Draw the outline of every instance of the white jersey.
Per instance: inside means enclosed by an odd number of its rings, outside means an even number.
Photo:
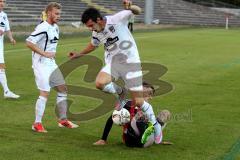
[[[37,45],[39,48],[47,52],[52,52],[56,53],[57,46],[59,38],[59,29],[57,25],[57,24],[52,25],[50,24],[46,21],[44,21],[35,28],[35,31],[25,40]],[[52,66],[50,65],[55,65],[55,60],[52,58],[48,58],[40,55],[40,54],[33,52],[32,51],[33,63],[33,68],[37,62],[42,62],[40,63]]]
[[[134,39],[133,39],[132,35],[129,30],[127,25],[128,25],[129,20],[132,16],[133,15],[132,11],[128,10],[124,10],[114,15],[110,16],[103,17],[106,19],[106,25],[103,31],[102,31],[98,33],[94,31],[93,30],[91,43],[95,46],[99,46],[100,44],[104,44],[105,52],[105,63],[107,64],[111,63],[112,59],[112,57],[118,54],[123,54],[127,56],[127,62],[130,63],[140,63],[140,60],[138,51],[137,46]]]
[[[0,14],[0,30],[4,32],[9,31],[10,29],[10,27],[7,15],[5,12],[1,11]],[[4,35],[1,35],[0,38],[0,53],[3,53],[3,49],[4,47],[3,43]]]

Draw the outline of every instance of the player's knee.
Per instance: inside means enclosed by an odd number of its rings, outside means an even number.
[[[96,81],[96,88],[100,90],[102,90],[103,89],[105,84],[104,83],[100,81]]]
[[[45,97],[47,99],[49,95],[49,92],[45,91],[40,91],[40,96]]]
[[[6,68],[5,64],[0,64],[0,69],[3,70]]]
[[[68,90],[66,85],[64,84],[65,85],[60,85],[56,87],[57,91],[61,93],[66,93],[67,95]]]

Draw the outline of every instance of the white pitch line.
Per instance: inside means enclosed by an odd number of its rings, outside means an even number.
[[[30,51],[31,53],[30,49],[26,48],[22,48],[24,49],[13,49],[5,51],[5,53],[15,52],[20,51]],[[70,46],[81,45],[86,44],[88,43],[84,43],[78,42],[80,43],[76,43],[62,44],[57,45],[59,46]]]
[[[89,43],[83,42],[78,42],[80,43],[76,43],[62,44],[57,45],[59,46],[69,46],[84,45]],[[30,49],[26,48],[21,48],[23,49],[16,49],[6,50],[5,53],[8,53],[22,51],[30,51],[31,53]],[[160,36],[137,36],[134,38],[138,39],[151,38],[157,38]]]

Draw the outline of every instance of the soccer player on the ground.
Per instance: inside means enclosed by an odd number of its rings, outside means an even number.
[[[59,70],[54,58],[56,53],[57,46],[59,38],[59,29],[57,23],[60,18],[61,9],[61,5],[55,2],[50,2],[46,8],[47,20],[43,22],[36,27],[34,32],[26,39],[26,44],[32,51],[32,66],[34,73],[37,87],[40,91],[40,95],[36,103],[35,121],[33,125],[32,124],[32,129],[37,132],[48,132],[44,128],[42,124],[42,119],[49,94],[52,87],[55,87],[57,91],[57,105],[59,112],[59,117],[58,126],[61,127],[73,128],[77,128],[78,126],[67,119],[67,114],[66,116],[67,108],[67,89],[62,75],[60,70]]]
[[[153,109],[151,105],[143,99],[142,92],[143,89],[142,84],[142,78],[141,63],[136,43],[127,26],[129,20],[132,15],[141,13],[141,8],[135,5],[131,5],[129,2],[127,9],[119,12],[114,15],[103,17],[98,10],[94,8],[90,8],[84,11],[82,17],[82,21],[92,32],[92,39],[85,49],[83,49],[80,53],[76,52],[71,52],[69,55],[71,59],[78,58],[87,54],[93,51],[102,43],[104,44],[105,54],[105,61],[106,65],[102,69],[97,76],[96,81],[96,88],[108,93],[118,94],[120,102],[124,97],[125,93],[124,89],[114,83],[113,81],[119,78],[123,79],[127,88],[130,91],[132,99],[137,106],[146,114],[154,126],[155,128],[155,143],[159,144],[161,141],[161,126],[157,122],[154,114],[153,114]]]
[[[148,120],[144,121],[145,117],[141,114],[142,112],[138,109],[140,108],[135,108],[133,104],[133,101],[129,100],[125,100],[125,105],[122,107],[126,109],[130,112],[131,118],[131,119],[130,123],[125,125],[124,127],[123,134],[123,140],[126,145],[134,147],[147,147],[153,144],[151,143],[154,142],[154,138],[149,136],[149,140],[144,134],[146,129],[154,129],[152,128],[148,128]],[[113,123],[112,116],[110,116],[107,121],[102,135],[102,138],[93,144],[94,145],[103,145],[107,144],[107,138],[112,127]],[[151,99],[155,91],[154,87],[148,83],[144,82],[143,84],[144,100],[147,102]],[[162,128],[166,126],[166,121],[170,119],[170,114],[162,114],[162,112],[160,112],[157,117],[157,121],[161,124]],[[142,138],[147,140],[147,142],[141,142]]]
[[[5,72],[5,67],[6,69],[4,58],[4,43],[3,45],[4,39],[4,33],[6,32],[7,35],[11,43],[14,45],[16,44],[16,42],[13,37],[11,32],[9,23],[7,15],[3,10],[5,4],[5,0],[0,0],[0,82],[3,88],[4,92],[4,98],[11,98],[16,99],[20,97],[21,96],[17,95],[9,90],[7,83],[7,80]]]

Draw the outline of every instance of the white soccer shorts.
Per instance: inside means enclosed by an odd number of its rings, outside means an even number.
[[[34,65],[33,69],[35,77],[35,81],[38,89],[42,91],[45,91],[50,92],[51,88],[61,85],[65,84],[65,82],[63,76],[61,72],[56,64],[55,65],[47,66],[40,63]]]
[[[125,87],[131,91],[143,91],[142,80],[143,76],[140,63],[127,63],[123,64],[106,64],[101,70],[101,72],[104,72],[110,75],[116,80],[118,80],[120,77],[125,83]]]

